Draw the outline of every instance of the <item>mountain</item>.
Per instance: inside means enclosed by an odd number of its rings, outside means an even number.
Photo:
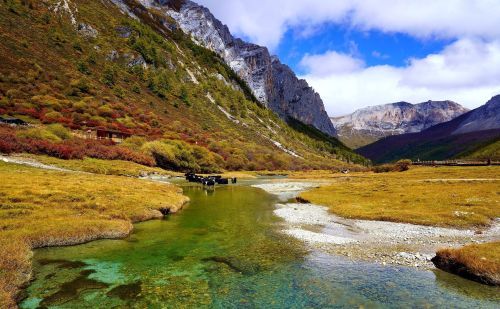
[[[306,114],[298,117],[307,94],[314,98],[312,90],[305,89],[287,115],[297,115],[297,120],[289,125],[254,97],[260,93],[250,89],[247,84],[218,54],[195,43],[171,15],[189,11],[194,21],[198,23],[193,3],[180,1],[160,1],[157,6],[143,0],[110,0],[94,1],[72,0],[22,1],[1,1],[0,13],[0,118],[20,118],[30,123],[44,125],[59,123],[81,135],[91,129],[100,128],[128,133],[134,137],[134,142],[124,143],[134,151],[157,154],[163,152],[163,160],[156,159],[157,163],[163,163],[169,157],[176,168],[183,169],[201,165],[216,169],[240,170],[323,168],[333,168],[345,165],[349,162],[366,163],[365,159],[351,151],[336,139],[305,123],[313,123],[331,134],[333,130],[321,126],[313,115]],[[244,47],[248,55],[243,58],[245,68],[255,63],[249,73],[255,75],[262,59],[258,55],[250,56],[253,47],[233,39],[240,53]],[[281,84],[296,84],[305,88],[305,82],[294,80],[288,81],[280,77]],[[266,73],[271,77],[269,83],[279,76]],[[294,104],[285,101],[283,106]],[[186,160],[196,164],[186,165]],[[270,58],[264,61],[276,62]]]
[[[388,162],[403,158],[407,158],[415,160],[440,160],[463,157],[480,158],[486,156],[499,161],[498,152],[500,133],[500,95],[494,97],[484,105],[474,110],[468,112],[448,122],[436,125],[421,132],[388,137],[367,146],[360,148],[357,152],[371,159],[375,162]]]
[[[449,121],[467,112],[469,110],[454,102],[450,101],[430,101],[414,105],[406,102],[401,102],[364,108],[346,116],[331,118],[340,140],[350,147],[355,149],[369,144],[388,136],[419,132],[438,124]]]
[[[334,136],[335,130],[329,119],[320,96],[310,87],[305,80],[299,80],[291,69],[285,65],[275,56],[271,56],[267,48],[245,42],[240,39],[233,37],[229,29],[213,16],[208,9],[191,1],[141,0],[142,4],[151,9],[156,9],[176,20],[182,30],[191,36],[195,42],[217,53],[237,74],[246,83],[257,100],[275,112],[281,118],[286,121],[292,118],[313,126],[327,134]]]

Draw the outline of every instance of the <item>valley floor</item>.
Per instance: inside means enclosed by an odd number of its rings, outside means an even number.
[[[358,173],[347,175],[325,171],[301,172],[275,172],[263,174],[278,176],[288,175],[288,179],[278,177],[257,186],[279,196],[282,201],[275,209],[275,214],[283,219],[283,232],[304,241],[312,247],[326,252],[374,262],[432,268],[430,260],[438,249],[473,244],[488,246],[488,254],[482,254],[477,250],[447,251],[446,257],[464,262],[480,259],[474,269],[498,275],[500,227],[500,206],[498,201],[499,167],[459,168],[412,168],[409,172],[380,174]],[[31,250],[42,247],[79,244],[97,239],[125,237],[132,231],[132,223],[163,217],[159,210],[163,208],[175,212],[188,202],[181,190],[172,185],[150,181],[155,178],[179,176],[178,174],[127,162],[90,159],[66,161],[45,157],[24,155],[0,157],[0,245],[3,249],[0,253],[0,308],[14,306],[20,288],[31,279]],[[255,172],[226,173],[227,177],[254,178],[262,174]],[[311,203],[285,203],[298,196],[298,201]]]

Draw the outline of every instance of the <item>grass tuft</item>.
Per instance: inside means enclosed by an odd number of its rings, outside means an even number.
[[[437,267],[449,272],[451,272],[479,282],[491,285],[500,285],[500,242],[495,242],[491,243],[470,245],[456,249],[443,249],[438,251],[436,256],[433,260]]]

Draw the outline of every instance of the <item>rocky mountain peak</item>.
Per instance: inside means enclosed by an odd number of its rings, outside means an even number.
[[[259,45],[248,43],[240,39],[233,37],[227,26],[220,21],[206,8],[191,1],[155,0],[139,0],[145,7],[154,7],[176,20],[182,30],[189,35],[199,44],[217,53],[236,73],[250,88],[257,100],[272,110],[283,119],[293,118],[313,126],[330,135],[335,135],[335,130],[326,112],[320,96],[303,80],[299,80],[291,69],[285,65],[275,56],[271,56],[267,48]]]
[[[419,132],[424,130],[437,124],[449,121],[467,112],[469,110],[454,102],[450,101],[429,101],[419,104],[413,104],[406,102],[400,102],[383,105],[373,106],[358,110],[347,116],[332,118],[332,121],[340,137],[344,142],[353,147],[363,146],[386,136],[396,135]]]
[[[484,105],[470,112],[457,130],[452,134],[458,134],[479,131],[496,129],[500,129],[500,94],[492,98]]]

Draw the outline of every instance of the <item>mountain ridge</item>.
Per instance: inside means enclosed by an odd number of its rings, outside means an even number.
[[[291,117],[312,126],[332,136],[336,135],[335,129],[331,123],[320,96],[308,85],[306,80],[298,79],[292,70],[275,56],[271,55],[266,47],[246,42],[238,38],[233,37],[228,27],[219,20],[206,8],[192,1],[146,0],[139,0],[145,7],[154,8],[160,10],[177,21],[183,31],[188,34],[199,44],[215,52],[224,59],[227,64],[247,83],[257,100],[272,110],[281,118],[286,121]],[[123,0],[112,0],[116,3]]]
[[[500,95],[492,98],[485,104],[450,121],[438,124],[420,132],[387,137],[372,144],[362,147],[356,151],[378,163],[392,161],[403,158],[407,158],[415,160],[441,160],[462,157],[469,153],[477,152],[483,147],[487,147],[498,144],[497,142],[500,138],[500,121],[498,117],[500,113]],[[495,153],[495,151],[491,151],[488,153]]]
[[[290,126],[269,109],[251,98],[245,91],[245,85],[216,53],[196,44],[181,30],[174,19],[153,8],[149,9],[136,0],[110,0],[96,1],[74,0],[50,0],[38,2],[11,2],[0,7],[0,55],[3,61],[0,67],[0,118],[18,118],[40,127],[58,123],[73,131],[76,137],[96,128],[132,135],[137,144],[126,143],[125,150],[135,155],[149,157],[147,161],[181,170],[200,170],[323,169],[345,166],[349,162],[368,164],[367,160],[354,153],[334,138],[327,139],[305,126]],[[69,146],[74,152],[79,151],[78,140],[71,141],[71,145],[46,140],[39,134],[32,141],[50,147]],[[15,139],[19,132],[8,130],[3,133]],[[26,150],[36,151],[26,143]],[[166,163],[165,158],[175,161]]]
[[[352,114],[340,117],[332,117],[331,120],[338,133],[339,139],[352,148],[356,148],[367,145],[388,136],[419,132],[440,123],[451,120],[469,111],[469,110],[452,101],[429,101],[417,104],[413,104],[404,101],[387,104],[367,107],[356,111]]]

